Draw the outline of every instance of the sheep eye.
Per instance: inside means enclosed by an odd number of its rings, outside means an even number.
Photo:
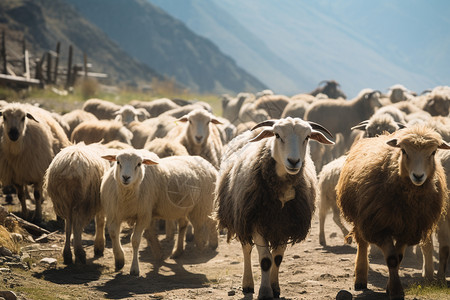
[[[436,150],[434,150],[431,155],[432,156],[434,156],[436,154]]]
[[[277,133],[275,133],[275,136],[278,140],[280,137],[281,136]]]
[[[407,155],[406,151],[403,149],[401,149],[402,154]]]
[[[120,162],[118,161],[117,160],[117,165],[120,166]]]
[[[310,138],[310,136],[307,136],[305,139],[305,141],[308,141]]]
[[[138,162],[137,167],[141,167],[141,163],[139,163]]]
[[[24,122],[25,121],[25,117],[22,117],[21,121]]]

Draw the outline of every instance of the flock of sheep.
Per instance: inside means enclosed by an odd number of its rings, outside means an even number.
[[[368,243],[378,246],[383,252],[389,272],[387,291],[391,299],[403,299],[404,295],[398,272],[406,247],[421,243],[424,256],[423,277],[434,279],[432,233],[437,231],[439,246],[439,279],[444,281],[450,248],[450,219],[446,213],[449,208],[450,151],[450,118],[450,87],[437,87],[418,96],[400,85],[393,86],[387,94],[365,88],[354,99],[346,100],[336,81],[326,81],[324,85],[310,93],[289,97],[266,90],[256,94],[241,93],[234,97],[224,95],[222,100],[223,116],[215,116],[207,103],[164,98],[146,102],[136,100],[122,106],[98,99],[87,100],[81,109],[62,115],[28,104],[0,102],[0,181],[3,186],[15,186],[22,208],[22,215],[31,219],[26,204],[27,186],[32,185],[35,204],[34,222],[42,222],[42,198],[51,198],[56,215],[65,220],[66,239],[63,254],[65,264],[72,264],[71,235],[76,263],[87,263],[81,237],[84,227],[94,218],[96,226],[94,253],[102,256],[105,246],[105,226],[111,239],[116,269],[121,269],[126,262],[120,241],[122,222],[134,225],[131,240],[133,252],[130,274],[139,275],[138,251],[142,235],[148,239],[155,258],[163,259],[155,227],[158,220],[166,220],[166,235],[173,237],[177,225],[178,235],[172,258],[183,254],[185,238],[192,236],[198,250],[218,248],[218,231],[226,231],[228,241],[235,238],[241,242],[244,259],[243,293],[255,293],[251,265],[251,251],[255,245],[258,252],[261,277],[258,299],[280,297],[278,273],[287,245],[302,242],[309,232],[316,205],[319,207],[320,245],[326,245],[324,224],[329,209],[333,209],[333,219],[342,230],[346,242],[356,241],[355,290],[368,288]],[[351,226],[350,233],[340,218]],[[194,234],[187,235],[190,223]]]

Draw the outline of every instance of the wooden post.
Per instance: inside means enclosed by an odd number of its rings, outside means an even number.
[[[25,68],[25,75],[26,79],[30,79],[30,74],[29,59],[29,55],[28,50],[25,50],[24,56]]]
[[[7,62],[6,53],[5,36],[5,32],[3,29],[2,34],[2,38],[1,42],[2,46],[1,53],[3,60],[3,74],[7,74]]]
[[[88,75],[87,64],[87,56],[85,52],[84,52],[83,56],[84,60],[84,76],[86,79]]]
[[[26,67],[26,60],[25,56],[26,48],[26,44],[25,37],[22,42],[22,46],[23,62],[23,72],[25,73],[27,72]]]
[[[71,79],[72,66],[72,62],[73,48],[71,44],[69,47],[68,65],[67,70],[66,88],[66,89],[70,87]]]
[[[54,70],[53,83],[55,84],[57,83],[58,71],[59,58],[60,50],[60,42],[57,43],[56,52],[55,65]]]
[[[46,83],[51,83],[52,81],[52,76],[51,78],[52,72],[52,56],[50,52],[51,51],[47,52],[47,62],[46,79]]]

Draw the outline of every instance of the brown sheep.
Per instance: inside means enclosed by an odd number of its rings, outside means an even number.
[[[355,290],[367,289],[368,265],[368,244],[372,243],[380,247],[384,255],[389,271],[387,291],[391,299],[403,299],[404,294],[398,271],[407,246],[417,244],[429,236],[441,216],[447,195],[446,176],[440,161],[434,157],[437,149],[450,149],[450,145],[443,141],[439,134],[427,126],[417,125],[397,131],[392,134],[361,140],[351,147],[345,162],[336,188],[338,205],[345,219],[353,225],[353,234],[357,244],[357,250],[355,272]]]

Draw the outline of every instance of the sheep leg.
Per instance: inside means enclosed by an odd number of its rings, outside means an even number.
[[[320,245],[325,246],[326,246],[326,241],[324,229],[325,227],[325,221],[326,217],[329,207],[324,199],[321,198],[319,213],[319,241]]]
[[[268,242],[258,233],[254,231],[253,235],[253,239],[256,246],[257,252],[258,250],[259,261],[261,269],[261,282],[259,291],[258,295],[258,299],[273,299],[273,291],[271,286],[270,273],[273,263],[271,254],[269,248]]]
[[[108,221],[108,230],[112,243],[113,252],[115,261],[115,265],[116,271],[122,269],[125,263],[124,252],[120,242],[120,237],[119,239],[120,232],[121,222],[115,220],[111,222]]]
[[[103,254],[105,246],[105,215],[103,211],[99,211],[95,216],[95,223],[96,229],[94,243],[94,255],[97,257],[103,256]]]
[[[354,283],[355,290],[360,290],[367,289],[368,275],[369,266],[368,255],[368,249],[369,243],[360,236],[355,229],[355,237],[357,244],[357,250],[355,266],[355,285]]]
[[[403,258],[404,252],[406,248],[406,245],[400,244],[394,245],[393,241],[391,237],[388,237],[383,243],[379,245],[383,253],[388,267],[389,275],[387,287],[387,293],[391,299],[404,299],[404,293],[402,285],[399,276],[399,269],[400,263]]]
[[[211,218],[209,216],[207,220],[209,232],[208,234],[209,240],[208,238],[209,247],[213,250],[217,249],[218,245],[218,239],[217,222]]]
[[[284,253],[286,249],[286,245],[282,245],[272,250],[272,255],[274,263],[274,264],[271,269],[270,276],[271,285],[274,297],[275,298],[279,298],[280,296],[279,275],[279,268],[283,258]]]
[[[63,256],[64,264],[68,265],[73,263],[72,258],[71,247],[71,243],[72,226],[71,217],[70,217],[65,220],[65,245],[63,251]]]
[[[158,227],[157,229],[156,219],[152,219],[152,221],[149,227],[149,228],[146,229],[144,233],[144,237],[146,238],[148,243],[152,250],[153,255],[156,260],[162,260],[162,253],[160,244],[157,235]]]
[[[333,219],[335,223],[341,230],[345,238],[347,236],[349,232],[346,227],[342,224],[340,213],[340,209],[336,206],[338,205],[334,205],[332,208],[333,212]]]
[[[242,243],[241,242],[244,259],[244,270],[242,288],[244,294],[250,293],[254,293],[254,284],[252,272],[251,259],[252,245],[247,243],[246,244]]]
[[[18,198],[21,204],[22,213],[22,217],[25,219],[28,219],[28,211],[26,203],[26,197],[24,189],[24,186],[15,184],[14,186],[15,186],[17,193]]]
[[[433,252],[433,246],[432,237],[430,236],[429,238],[424,241],[421,245],[421,248],[423,257],[423,261],[422,276],[428,280],[433,280],[434,273]]]
[[[192,226],[188,226],[188,231],[189,227],[193,227],[194,231],[194,239],[196,246],[199,251],[203,251],[206,245],[209,232],[208,222],[206,218],[204,219],[199,220],[195,219],[192,219],[191,222]]]
[[[163,220],[165,221],[165,225],[166,239],[170,241],[171,241],[174,239],[176,230],[176,222],[172,220]]]
[[[75,262],[77,263],[86,264],[86,254],[82,246],[82,236],[83,226],[76,217],[73,221],[73,242],[75,258]]]
[[[179,218],[178,221],[179,230],[177,240],[176,248],[174,252],[172,253],[171,257],[172,259],[177,258],[183,253],[184,249],[184,240],[188,224],[188,220],[185,218]]]
[[[438,237],[439,247],[439,266],[437,276],[440,281],[445,282],[446,278],[445,276],[447,268],[447,263],[449,258],[450,252],[450,217],[447,215],[444,219],[442,216],[438,226],[437,233]]]
[[[130,270],[130,275],[140,276],[139,275],[139,262],[138,258],[140,242],[141,240],[142,234],[146,226],[141,220],[137,220],[131,237],[131,241],[133,250],[133,255],[132,262]]]
[[[41,198],[42,190],[42,185],[34,185],[34,189],[33,193],[34,195],[35,205],[34,222],[37,224],[41,223],[42,219],[42,196]]]

